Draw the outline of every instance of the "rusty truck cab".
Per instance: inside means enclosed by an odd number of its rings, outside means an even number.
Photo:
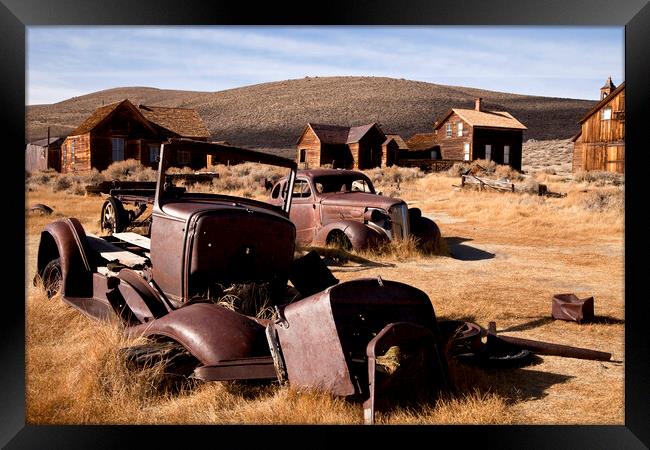
[[[205,296],[214,285],[221,282],[268,281],[279,286],[286,285],[288,269],[293,259],[295,235],[295,228],[288,218],[291,201],[290,196],[278,207],[250,199],[210,193],[188,192],[172,184],[167,170],[179,161],[179,152],[189,152],[191,157],[206,161],[209,154],[233,162],[247,161],[286,167],[291,171],[287,178],[292,186],[295,178],[295,162],[286,159],[219,144],[180,140],[171,140],[162,146],[151,224],[151,250],[152,275],[159,287],[170,300],[177,305],[197,296]]]

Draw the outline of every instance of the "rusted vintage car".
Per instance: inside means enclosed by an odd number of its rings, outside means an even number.
[[[420,290],[398,282],[370,278],[338,283],[315,252],[294,261],[296,228],[289,218],[293,195],[274,205],[253,200],[210,193],[190,192],[172,184],[166,173],[182,151],[184,160],[212,155],[285,167],[289,172],[283,186],[293,193],[297,165],[291,160],[224,145],[183,140],[172,140],[162,145],[157,185],[153,198],[150,238],[132,233],[116,233],[102,237],[87,234],[77,219],[68,218],[48,224],[40,236],[35,283],[40,279],[50,298],[59,293],[63,301],[95,319],[120,319],[128,336],[146,336],[154,342],[179,346],[190,360],[186,375],[203,380],[278,380],[364,401],[366,421],[371,423],[376,403],[398,392],[399,399],[429,395],[448,387],[447,366],[439,341],[437,322],[430,298]],[[273,318],[262,319],[224,307],[218,302],[227,286],[239,283],[268,284],[275,309]],[[389,370],[382,360],[391,350],[407,356]],[[298,296],[286,296],[289,278],[298,291]],[[393,214],[392,205],[403,205],[388,199],[384,209]]]
[[[299,170],[293,188],[289,190],[289,179],[283,178],[271,189],[269,202],[280,206],[285,200],[287,192],[292,192],[293,204],[289,216],[296,227],[296,237],[299,245],[335,245],[347,250],[353,249],[358,250],[396,239],[403,239],[411,236],[416,237],[420,246],[434,248],[440,239],[440,230],[433,220],[423,217],[419,208],[409,208],[403,200],[378,194],[369,178],[360,171],[333,169]]]

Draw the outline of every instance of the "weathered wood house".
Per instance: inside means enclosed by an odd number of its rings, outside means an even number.
[[[381,167],[389,167],[395,165],[399,159],[401,153],[408,151],[408,146],[400,135],[396,134],[386,134],[386,140],[382,145]]]
[[[386,136],[376,123],[352,127],[322,124],[308,123],[297,141],[297,162],[303,167],[312,168],[330,164],[336,168],[359,169],[366,169],[380,166],[382,161],[382,145],[387,141]]]
[[[52,169],[61,172],[61,147],[65,137],[50,137],[48,146],[48,138],[38,140],[27,144],[25,152],[25,169],[29,172]]]
[[[600,101],[579,121],[582,130],[572,138],[574,145],[572,171],[576,172],[582,170],[597,170],[624,173],[625,161],[625,81],[616,87],[609,76],[605,85],[601,88]]]
[[[470,161],[478,159],[492,160],[499,164],[509,165],[517,170],[521,170],[523,131],[528,129],[508,112],[498,111],[487,111],[482,108],[482,98],[476,98],[474,109],[451,108],[443,118],[434,125],[435,140],[440,145],[441,157],[446,160],[461,160]]]
[[[161,143],[171,137],[191,138],[206,141],[210,135],[202,120],[194,110],[183,108],[154,107],[141,105],[137,107],[128,100],[123,101],[100,107],[70,134],[63,143],[61,149],[61,172],[82,171],[92,169],[105,170],[111,163],[128,159],[135,159],[145,166],[157,167]],[[192,161],[189,153],[179,152],[177,165],[198,168],[206,166],[206,160]]]

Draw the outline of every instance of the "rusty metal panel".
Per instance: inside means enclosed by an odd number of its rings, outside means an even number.
[[[270,352],[267,344],[264,326],[251,318],[211,303],[194,303],[183,307],[169,313],[159,319],[149,322],[143,332],[143,336],[165,336],[173,339],[181,344],[204,365],[217,365],[223,361],[250,357],[265,356],[270,356]],[[138,330],[143,330],[141,325]]]
[[[409,322],[435,331],[435,315],[429,297],[418,289],[398,282],[369,278],[344,282],[312,296],[279,309],[280,317],[274,326],[282,351],[289,382],[293,385],[322,389],[340,396],[364,395],[368,389],[367,381],[366,346],[386,325],[396,322]]]

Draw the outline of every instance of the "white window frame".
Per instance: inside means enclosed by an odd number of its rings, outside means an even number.
[[[120,161],[124,161],[125,151],[125,139],[121,137],[111,137],[112,159],[113,162]],[[117,143],[121,143],[121,146],[116,145]]]
[[[491,161],[492,153],[492,145],[490,144],[486,144],[485,147],[485,158],[487,161]]]
[[[464,146],[464,161],[469,161],[470,159],[470,145],[469,143],[465,143]]]
[[[508,145],[504,145],[503,163],[505,164],[509,164],[510,162],[510,146]]]
[[[457,127],[457,136],[462,137],[463,135],[463,122],[458,122]]]
[[[611,120],[612,116],[612,110],[611,106],[610,106],[603,108],[601,111],[601,120]]]
[[[448,122],[446,128],[446,137],[451,137],[453,133],[452,127],[452,123]]]

